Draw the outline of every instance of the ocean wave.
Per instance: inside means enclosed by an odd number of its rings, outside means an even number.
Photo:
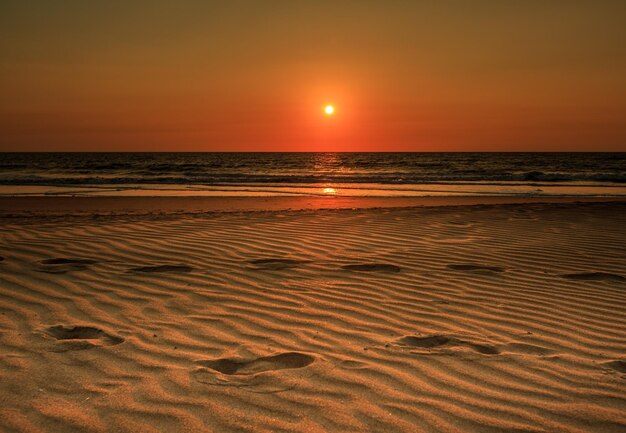
[[[203,185],[273,183],[289,184],[300,183],[341,183],[418,184],[444,182],[499,182],[562,183],[573,182],[626,183],[626,154],[589,153],[585,154],[553,153],[528,153],[516,154],[494,153],[230,153],[114,153],[110,154],[20,153],[3,155],[0,159],[0,184],[9,185],[192,184]]]
[[[225,174],[208,176],[192,174],[181,176],[134,176],[112,177],[91,176],[87,177],[53,177],[33,175],[25,176],[12,176],[0,175],[0,184],[7,185],[95,185],[110,184],[114,185],[135,184],[166,184],[181,185],[186,184],[209,185],[236,184],[308,184],[345,183],[364,184],[370,183],[395,185],[412,184],[423,184],[449,182],[522,182],[530,184],[543,183],[550,184],[584,182],[626,184],[626,176],[622,175],[601,174],[593,175],[575,175],[555,173],[541,174],[534,172],[530,174],[512,175],[482,176],[460,176],[456,175],[438,176],[409,176],[399,177],[377,176],[341,176],[319,175],[247,175]]]

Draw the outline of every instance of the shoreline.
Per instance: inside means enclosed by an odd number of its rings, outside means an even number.
[[[210,213],[287,211],[312,210],[437,207],[488,205],[552,203],[556,204],[589,203],[626,203],[626,198],[614,197],[530,197],[508,196],[493,197],[489,196],[443,197],[253,197],[173,197],[169,196],[157,197],[39,197],[0,197],[0,218],[40,217],[45,216],[109,216],[167,214],[197,214]]]

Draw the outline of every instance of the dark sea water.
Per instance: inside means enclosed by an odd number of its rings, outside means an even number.
[[[5,185],[3,192],[30,194],[63,192],[104,194],[150,191],[156,194],[163,191],[195,191],[203,194],[240,195],[325,194],[330,192],[345,195],[402,195],[545,194],[622,195],[626,187],[626,153],[6,153],[0,155],[0,185]]]

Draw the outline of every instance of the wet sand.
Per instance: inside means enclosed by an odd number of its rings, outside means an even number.
[[[186,214],[233,212],[336,209],[394,208],[423,206],[430,207],[490,204],[563,203],[600,202],[626,202],[626,197],[537,197],[495,196],[383,197],[345,197],[328,195],[328,196],[256,197],[221,197],[191,196],[185,197],[163,196],[132,197],[124,196],[98,197],[40,196],[14,196],[0,197],[0,217],[32,217],[114,215]]]

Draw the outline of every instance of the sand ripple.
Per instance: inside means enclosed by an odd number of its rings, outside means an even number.
[[[622,277],[626,268],[626,206],[597,204],[535,205],[522,206],[483,206],[418,209],[235,213],[165,218],[104,218],[67,221],[11,222],[0,227],[0,389],[0,431],[15,432],[511,432],[626,432],[626,283]]]

